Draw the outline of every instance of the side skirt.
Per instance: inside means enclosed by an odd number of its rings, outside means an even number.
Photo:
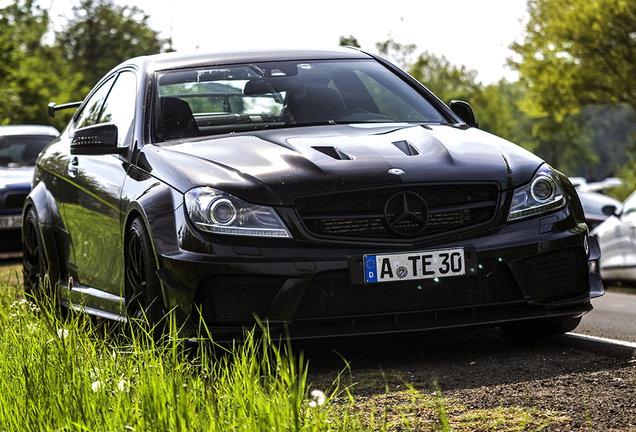
[[[60,299],[60,304],[67,308],[103,318],[123,322],[128,322],[125,314],[126,308],[125,299],[119,296],[91,287],[80,285],[69,286],[58,282],[57,287]]]

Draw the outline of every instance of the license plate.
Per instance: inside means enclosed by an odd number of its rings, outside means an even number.
[[[21,225],[21,215],[13,215],[9,216],[0,216],[0,229],[19,228]]]
[[[430,279],[464,275],[466,265],[463,248],[403,253],[398,254],[364,255],[363,259],[366,283],[387,282],[402,280]]]

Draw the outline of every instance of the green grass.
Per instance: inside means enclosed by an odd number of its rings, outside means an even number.
[[[25,299],[4,305],[7,313],[0,315],[0,425],[3,430],[19,431],[75,430],[186,431],[271,430],[310,431],[331,428],[338,430],[360,430],[361,425],[341,407],[334,408],[327,399],[323,405],[312,407],[306,380],[306,368],[302,359],[296,360],[289,354],[287,345],[277,346],[266,339],[257,340],[248,334],[246,343],[226,349],[218,347],[216,353],[209,349],[200,349],[194,354],[185,349],[184,342],[173,338],[159,345],[140,330],[125,344],[114,345],[82,316],[71,317],[65,323]]]
[[[387,431],[537,430],[550,425],[561,425],[569,421],[558,413],[537,411],[529,408],[497,407],[486,410],[470,410],[456,401],[444,398],[438,386],[415,389],[403,373],[396,371],[352,371],[347,365],[338,373],[312,378],[302,354],[294,354],[289,344],[280,344],[246,333],[246,342],[232,346],[206,345],[196,350],[189,347],[187,341],[179,340],[175,328],[162,343],[155,343],[150,333],[138,328],[134,331],[114,332],[80,314],[72,314],[62,320],[47,307],[40,308],[21,298],[20,289],[2,277],[0,299],[0,430],[13,431]]]

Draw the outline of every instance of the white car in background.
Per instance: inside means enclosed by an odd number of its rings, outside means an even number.
[[[590,233],[598,239],[601,250],[601,257],[598,262],[601,278],[605,281],[613,281],[618,280],[628,282],[636,282],[636,191],[629,196],[615,212]]]

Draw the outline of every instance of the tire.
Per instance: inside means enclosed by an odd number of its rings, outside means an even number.
[[[33,299],[40,300],[50,289],[47,274],[47,265],[44,253],[37,215],[34,209],[30,207],[25,218],[22,229],[22,244],[23,254],[22,258],[23,270],[23,283],[25,294]]]
[[[541,320],[528,321],[523,323],[500,326],[501,329],[507,337],[514,340],[527,341],[537,340],[548,336],[565,333],[574,330],[580,322],[582,317],[567,317],[563,318],[553,318]]]
[[[152,245],[142,218],[137,216],[133,221],[126,235],[125,248],[125,267],[126,301],[128,318],[149,328],[154,333],[161,333],[160,323],[164,317],[163,308],[164,308],[160,282],[156,273],[157,269]]]

